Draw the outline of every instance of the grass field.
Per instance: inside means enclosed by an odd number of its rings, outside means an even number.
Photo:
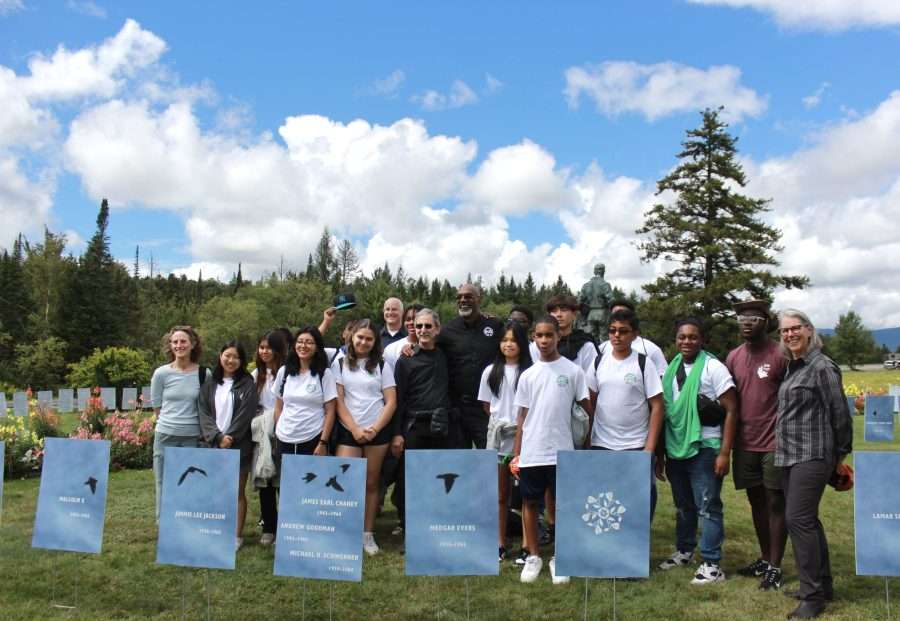
[[[377,537],[384,552],[364,562],[364,581],[360,584],[303,581],[272,576],[273,550],[256,545],[255,510],[248,521],[247,544],[239,553],[235,572],[194,570],[154,564],[156,531],[153,519],[153,484],[151,471],[124,471],[111,475],[103,552],[99,555],[60,553],[29,548],[38,487],[38,479],[6,481],[3,502],[3,522],[0,528],[0,599],[3,619],[181,619],[184,595],[187,619],[206,618],[204,581],[208,579],[212,619],[302,619],[398,619],[466,619],[466,588],[470,592],[469,619],[582,619],[584,613],[585,579],[575,579],[567,586],[551,586],[546,566],[537,584],[521,585],[512,562],[502,564],[500,577],[458,578],[405,578],[398,539],[389,534],[396,515],[390,510],[379,520]],[[724,486],[726,537],[723,566],[730,579],[724,584],[698,588],[688,584],[692,573],[688,570],[656,571],[655,563],[672,550],[674,515],[670,492],[664,483],[660,490],[660,501],[652,532],[650,580],[615,583],[618,619],[783,619],[793,603],[779,593],[758,592],[755,580],[736,577],[735,569],[755,557],[755,542],[746,499],[734,490],[729,477]],[[829,488],[822,504],[832,555],[837,597],[826,618],[871,620],[886,619],[884,579],[854,576],[852,494],[835,492]],[[587,619],[612,619],[612,581],[589,580]],[[900,443],[874,445],[862,442],[862,418],[856,417],[856,450],[899,450]],[[789,586],[796,586],[793,560],[789,550],[784,566]],[[78,605],[74,611],[51,608],[52,601]]]

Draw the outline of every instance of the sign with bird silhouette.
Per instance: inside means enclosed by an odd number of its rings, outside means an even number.
[[[498,575],[497,548],[498,519],[497,456],[494,450],[411,450],[404,453],[406,494],[406,575]]]
[[[900,452],[881,452],[859,451],[854,453],[854,510],[856,575],[885,576],[900,576],[900,490],[897,485],[895,475],[900,469]]]
[[[45,449],[32,542],[32,547],[99,554],[102,546],[109,467],[110,442],[105,440],[84,440],[46,437]]]
[[[361,458],[325,457],[306,455],[283,455],[280,485],[281,485],[274,567],[275,575],[328,580],[362,581],[362,557],[363,523],[365,504],[366,460]]]
[[[641,451],[559,451],[556,484],[556,570],[558,575],[590,577],[648,577],[649,571],[651,454]]]
[[[875,396],[867,395],[865,399],[865,428],[864,437],[866,442],[892,442],[894,438],[894,397],[883,395]]]
[[[156,563],[193,567],[231,569],[235,568],[237,508],[239,475],[239,451],[204,448],[182,448],[170,447],[165,449],[164,468]]]

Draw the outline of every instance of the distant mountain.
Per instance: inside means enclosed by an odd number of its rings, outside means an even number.
[[[895,352],[897,347],[900,346],[900,327],[872,330],[871,333],[876,342],[879,346],[884,345],[892,352]],[[824,335],[833,335],[834,329],[829,328],[817,330]]]

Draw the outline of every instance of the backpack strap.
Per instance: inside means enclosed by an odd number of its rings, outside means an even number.
[[[286,369],[284,374],[283,374],[281,382],[279,388],[279,392],[280,396],[284,397],[284,391],[287,378],[287,374]]]
[[[639,367],[641,372],[642,378],[644,377],[647,357],[644,353],[638,352],[638,359]]]
[[[201,364],[198,368],[198,374],[199,382],[201,386],[205,383],[207,372],[207,368]]]
[[[686,373],[683,361],[678,365],[679,366],[676,372],[676,381],[680,390],[682,389],[683,385],[686,380]]]

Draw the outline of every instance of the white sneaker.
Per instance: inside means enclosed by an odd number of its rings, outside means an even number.
[[[552,557],[549,563],[550,572],[552,581],[552,584],[557,585],[568,584],[570,580],[569,576],[565,576],[557,575],[556,570],[555,557]]]
[[[380,549],[375,540],[373,532],[364,532],[363,541],[363,546],[365,553],[371,556],[377,554],[380,550]]]
[[[659,569],[667,570],[688,565],[691,561],[694,552],[686,552],[676,551],[672,556],[658,564]]]
[[[703,562],[699,567],[691,583],[692,584],[699,585],[710,584],[725,581],[725,575],[717,563]]]
[[[520,581],[523,583],[533,583],[538,577],[543,565],[542,560],[539,556],[533,555],[529,555],[526,559],[523,569],[520,576]]]

